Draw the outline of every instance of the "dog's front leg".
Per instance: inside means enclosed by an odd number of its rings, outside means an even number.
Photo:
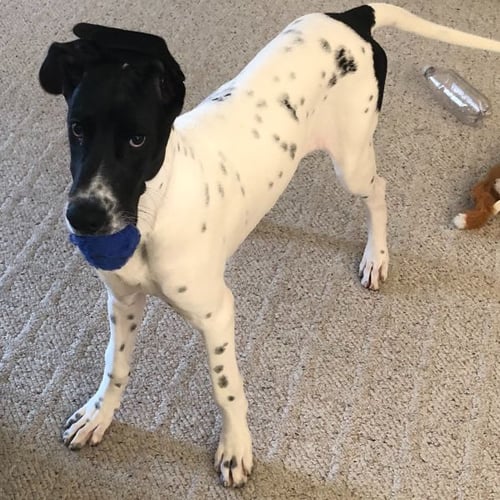
[[[234,325],[234,301],[232,292],[225,286],[220,294],[220,298],[215,302],[201,306],[201,302],[196,301],[197,305],[188,309],[186,317],[193,325],[203,333],[207,351],[210,373],[215,399],[221,411],[223,419],[221,436],[215,458],[215,466],[220,475],[220,479],[224,486],[241,487],[246,483],[253,466],[251,437],[247,422],[247,411],[248,405],[244,392],[243,381],[238,369],[235,351]],[[189,289],[185,295],[191,294]]]
[[[82,408],[77,411],[68,419],[63,436],[64,443],[71,449],[79,449],[88,443],[95,445],[101,441],[106,430],[111,423],[114,413],[119,407],[122,396],[130,375],[130,361],[138,327],[142,319],[145,303],[145,296],[141,293],[118,298],[108,291],[108,310],[110,330],[110,337],[105,356],[105,367],[102,381],[97,391]]]

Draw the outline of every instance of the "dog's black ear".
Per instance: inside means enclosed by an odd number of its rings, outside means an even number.
[[[87,64],[97,58],[97,51],[89,42],[77,41],[62,43],[55,42],[51,45],[39,72],[39,80],[43,89],[49,93],[56,95],[63,94],[67,98],[71,95],[73,91],[80,82]]]
[[[163,38],[150,34],[120,29],[85,23],[79,23],[73,27],[73,33],[83,40],[91,42],[100,47],[106,50],[109,55],[115,52],[117,56],[121,54],[130,53],[145,56],[153,60],[158,60],[163,63],[165,70],[173,85],[176,87],[184,82],[185,77],[179,65],[170,53],[166,43]]]
[[[149,74],[153,76],[158,92],[160,99],[166,104],[178,108],[179,114],[182,109],[185,96],[185,88],[183,80],[177,77],[175,73],[175,67],[173,70],[165,62],[156,60],[150,63],[147,70]]]

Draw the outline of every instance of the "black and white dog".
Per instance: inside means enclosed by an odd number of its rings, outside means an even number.
[[[215,398],[223,414],[223,428],[214,462],[225,486],[242,486],[252,471],[252,444],[247,422],[247,403],[235,356],[233,295],[224,282],[225,262],[273,205],[289,183],[302,157],[319,148],[330,153],[335,170],[348,191],[363,198],[368,209],[368,240],[360,266],[361,281],[364,287],[376,290],[387,275],[389,259],[386,237],[385,181],[377,175],[372,140],[382,102],[387,62],[385,53],[372,36],[372,29],[388,25],[446,42],[500,52],[500,42],[462,33],[421,19],[400,8],[384,4],[370,4],[339,14],[310,14],[296,20],[264,48],[237,77],[227,83],[190,112],[180,116],[185,94],[183,73],[160,37],[85,24],[75,26],[76,41],[52,44],[40,71],[41,86],[51,94],[63,94],[67,101],[72,183],[65,215],[71,232],[82,235],[115,233],[132,222],[141,231],[140,245],[127,263],[117,271],[99,272],[108,292],[110,335],[102,381],[95,395],[69,419],[62,439],[72,449],[100,442],[113,417],[129,378],[130,357],[148,293],[163,298],[204,334]]]

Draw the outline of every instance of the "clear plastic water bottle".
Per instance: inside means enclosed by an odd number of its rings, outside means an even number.
[[[438,68],[433,66],[429,66],[424,69],[423,73],[429,86],[434,94],[441,104],[465,124],[473,126],[479,125],[484,117],[491,114],[491,108],[489,100],[453,70]]]

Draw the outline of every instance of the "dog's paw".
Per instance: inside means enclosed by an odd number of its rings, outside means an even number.
[[[95,395],[81,408],[77,411],[67,420],[62,437],[64,444],[73,450],[78,450],[87,444],[94,446],[101,442],[105,432],[111,423],[114,412],[112,408],[108,405],[104,404],[103,399]]]
[[[359,267],[359,275],[361,279],[361,284],[366,288],[373,290],[378,290],[381,282],[384,282],[387,278],[388,272],[389,258],[388,249],[372,249],[371,245],[367,244],[361,261]]]
[[[246,484],[253,468],[252,448],[251,437],[247,428],[245,431],[238,433],[224,433],[221,437],[215,457],[215,466],[216,470],[220,475],[220,480],[224,487],[228,487],[241,488]]]

